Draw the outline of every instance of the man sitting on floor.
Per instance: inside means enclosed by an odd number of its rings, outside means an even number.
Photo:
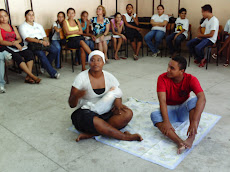
[[[191,148],[196,135],[201,115],[205,106],[206,101],[204,93],[197,78],[189,74],[185,73],[187,62],[184,57],[176,56],[169,61],[167,72],[160,75],[158,79],[157,88],[157,92],[160,105],[160,109],[151,113],[151,119],[154,125],[165,135],[175,142],[178,146],[178,154],[181,154],[183,150],[187,148]],[[187,132],[188,137],[184,142],[175,132],[175,130],[171,124],[175,122],[185,122],[188,118],[190,122],[190,125]],[[196,95],[196,97],[190,97],[190,92],[193,91]]]

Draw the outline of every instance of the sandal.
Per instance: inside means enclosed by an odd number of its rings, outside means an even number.
[[[206,58],[203,63],[201,62],[198,67],[204,67],[206,63]]]
[[[29,77],[25,79],[25,83],[35,84],[34,83],[36,82],[31,78]]]
[[[133,58],[135,61],[138,60],[138,56],[134,54],[133,57]]]
[[[217,54],[213,53],[215,54],[212,54],[212,58],[216,60],[217,58]]]
[[[37,77],[38,78],[34,80],[36,84],[39,84],[41,80],[41,79]]]
[[[226,61],[223,65],[224,67],[228,67],[229,65],[229,61]]]

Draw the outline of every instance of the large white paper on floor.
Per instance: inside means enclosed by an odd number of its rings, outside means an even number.
[[[221,117],[220,116],[207,113],[202,114],[199,126],[197,135],[192,148],[186,150],[180,155],[177,154],[177,145],[171,141],[166,137],[154,126],[150,118],[150,113],[159,108],[159,104],[155,103],[139,101],[133,98],[129,98],[128,102],[124,104],[133,110],[133,117],[129,124],[121,131],[128,131],[131,133],[138,133],[145,139],[141,142],[135,141],[122,141],[102,136],[95,137],[96,140],[100,142],[119,149],[149,161],[170,169],[174,169],[189,153],[207,134],[218,121]],[[176,132],[182,139],[186,139],[187,130],[189,126],[189,121],[186,121],[182,123],[177,123],[173,124]],[[68,129],[70,130],[79,133],[73,126]]]

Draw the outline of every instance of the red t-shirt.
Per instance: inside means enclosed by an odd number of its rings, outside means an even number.
[[[190,92],[193,91],[196,95],[200,92],[204,92],[203,91],[197,78],[193,76],[190,74],[184,73],[184,77],[182,81],[179,83],[174,83],[171,79],[167,77],[167,73],[162,73],[158,78],[157,88],[157,92],[166,92],[166,101],[167,105],[179,105],[185,102],[190,96]]]

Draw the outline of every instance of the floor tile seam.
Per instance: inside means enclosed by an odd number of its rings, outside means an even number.
[[[56,162],[46,155],[36,148],[31,144],[29,143],[21,137],[19,136],[15,133],[3,125],[1,123],[0,126],[2,127],[15,136],[20,140],[36,150],[38,152],[45,157],[58,166],[67,172],[68,172],[66,169]]]

